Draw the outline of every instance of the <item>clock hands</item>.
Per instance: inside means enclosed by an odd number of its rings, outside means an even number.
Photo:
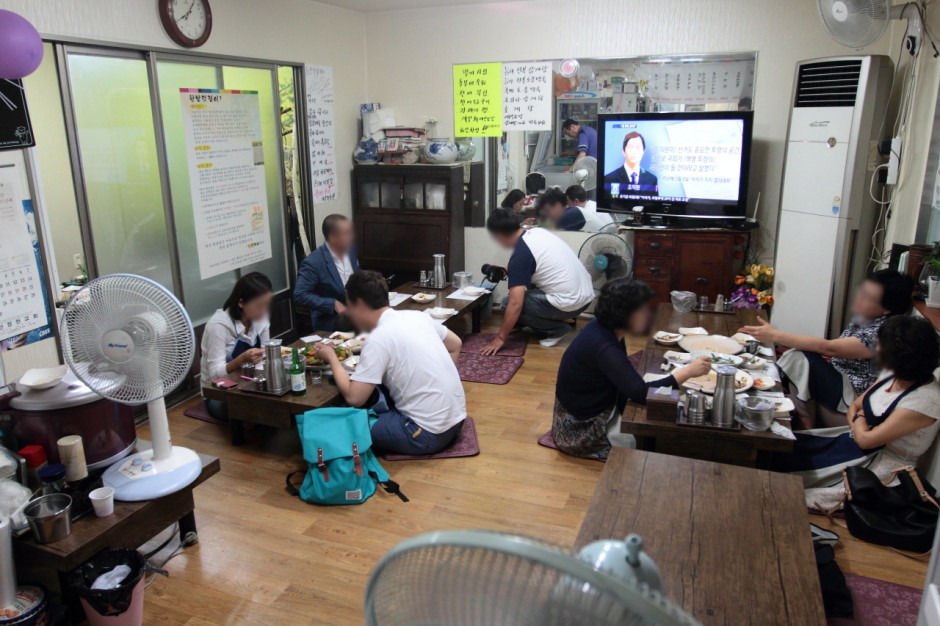
[[[190,4],[188,9],[186,13],[180,17],[177,21],[185,21],[189,16],[195,8],[196,0],[193,0]]]

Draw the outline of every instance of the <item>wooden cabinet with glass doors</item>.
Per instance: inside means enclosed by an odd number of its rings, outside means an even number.
[[[360,267],[378,271],[387,276],[394,275],[393,285],[417,279],[420,271],[432,269],[432,254],[445,253],[448,278],[455,271],[464,271],[464,231],[465,221],[464,168],[463,164],[443,165],[356,165],[353,170],[353,210]]]

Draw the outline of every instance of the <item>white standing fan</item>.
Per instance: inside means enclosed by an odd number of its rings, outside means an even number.
[[[190,370],[195,350],[193,327],[187,313],[175,296],[158,284],[144,277],[128,274],[114,274],[92,280],[75,293],[66,306],[61,323],[61,335],[65,360],[75,375],[91,389],[105,398],[127,405],[147,404],[153,449],[131,455],[108,468],[103,475],[104,484],[114,489],[116,499],[130,501],[153,499],[179,490],[193,482],[201,472],[201,462],[197,454],[189,449],[172,445],[164,397],[181,383]]]
[[[908,19],[906,47],[913,56],[917,52],[922,30],[922,22],[920,10],[915,2],[909,2],[892,7],[891,0],[817,0],[821,18],[830,35],[840,44],[859,50],[874,44],[883,36],[891,19]]]
[[[631,564],[629,555],[623,563],[612,563],[623,553],[604,541],[588,546],[576,557],[557,547],[528,538],[487,531],[439,531],[404,540],[383,557],[370,576],[366,590],[364,612],[368,626],[424,626],[428,625],[481,626],[567,626],[576,625],[605,626],[641,625],[680,626],[699,622],[663,597],[658,569],[645,554]]]
[[[581,185],[585,190],[589,192],[597,188],[597,160],[593,157],[585,156],[575,162],[573,176],[576,184]]]

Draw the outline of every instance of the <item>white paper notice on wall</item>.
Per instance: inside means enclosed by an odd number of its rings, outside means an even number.
[[[526,131],[550,130],[552,118],[552,62],[512,62],[503,64],[503,131],[521,130]]]
[[[187,153],[196,240],[201,279],[205,279],[271,258],[272,250],[268,212],[258,92],[248,91],[181,89],[180,94]]]
[[[640,63],[637,67],[636,76],[640,81],[641,88],[656,102],[693,104],[697,103],[736,102],[743,97],[748,97],[753,94],[754,72],[755,64],[753,60],[732,60],[715,62],[652,62]]]
[[[304,66],[305,73],[307,120],[307,129],[314,203],[335,200],[337,196],[337,183],[333,112],[334,102],[333,72],[331,67],[308,64]]]

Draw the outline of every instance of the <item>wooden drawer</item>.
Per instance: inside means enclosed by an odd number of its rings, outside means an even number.
[[[644,257],[635,259],[634,273],[636,278],[645,282],[658,279],[671,281],[673,265],[671,258],[652,258]]]
[[[651,298],[651,303],[656,304],[670,301],[671,283],[671,278],[668,276],[660,276],[662,277],[637,278],[653,289],[657,293]]]
[[[671,257],[673,253],[675,241],[675,235],[667,233],[659,233],[638,231],[634,231],[634,238],[636,249],[636,256],[641,257],[651,256],[662,257]]]

